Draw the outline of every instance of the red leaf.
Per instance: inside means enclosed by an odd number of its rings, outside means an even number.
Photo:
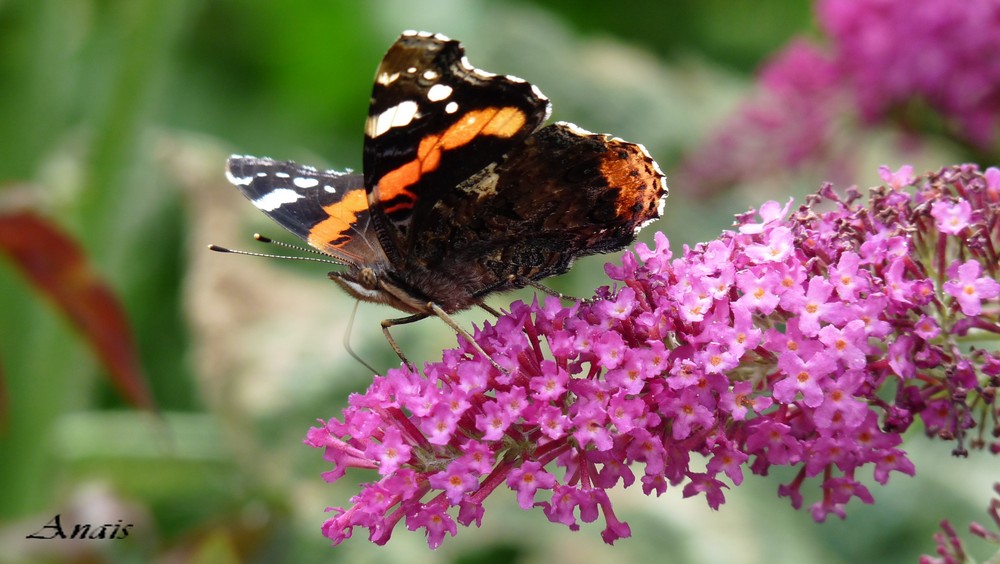
[[[131,330],[122,306],[110,288],[91,267],[81,248],[67,235],[46,220],[29,211],[20,211],[0,214],[0,251],[6,254],[35,287],[55,304],[58,310],[78,328],[110,374],[114,386],[134,405],[149,409],[155,409],[138,356]]]

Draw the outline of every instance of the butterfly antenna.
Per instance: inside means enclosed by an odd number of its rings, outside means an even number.
[[[327,258],[293,256],[262,253],[231,249],[212,244],[208,246],[209,250],[222,253],[229,253],[241,255],[281,259],[306,261],[342,265],[341,263],[335,260]]]
[[[326,254],[311,247],[308,247],[296,245],[274,240],[259,233],[254,233],[253,238],[260,242],[269,244],[302,252],[307,252],[320,255],[326,257]]]

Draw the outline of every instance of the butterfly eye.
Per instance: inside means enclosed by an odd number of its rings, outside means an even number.
[[[369,290],[374,290],[377,285],[377,277],[373,269],[367,267],[360,270],[358,280],[363,287]]]

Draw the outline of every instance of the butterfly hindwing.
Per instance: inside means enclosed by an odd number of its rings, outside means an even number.
[[[434,271],[449,272],[456,279],[475,279],[479,296],[520,286],[524,279],[536,280],[564,273],[578,256],[614,251],[630,243],[642,226],[660,216],[667,190],[663,175],[644,147],[611,136],[588,132],[574,125],[560,122],[542,128],[498,163],[469,178],[441,200],[420,222],[429,228],[420,230],[410,259]]]

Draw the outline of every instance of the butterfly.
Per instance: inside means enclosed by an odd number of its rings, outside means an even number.
[[[638,230],[661,215],[667,191],[664,175],[643,146],[561,122],[544,125],[552,110],[548,100],[537,87],[520,78],[484,72],[468,63],[461,44],[440,34],[406,31],[393,43],[377,69],[365,128],[362,175],[321,169],[288,161],[235,155],[228,160],[227,177],[255,206],[284,227],[346,268],[328,274],[333,281],[358,300],[386,304],[409,315],[381,322],[385,337],[399,357],[409,364],[390,334],[389,327],[437,315],[484,352],[449,315],[477,305],[493,312],[482,300],[490,294],[538,284],[540,279],[565,273],[579,256],[616,251],[633,242]]]

